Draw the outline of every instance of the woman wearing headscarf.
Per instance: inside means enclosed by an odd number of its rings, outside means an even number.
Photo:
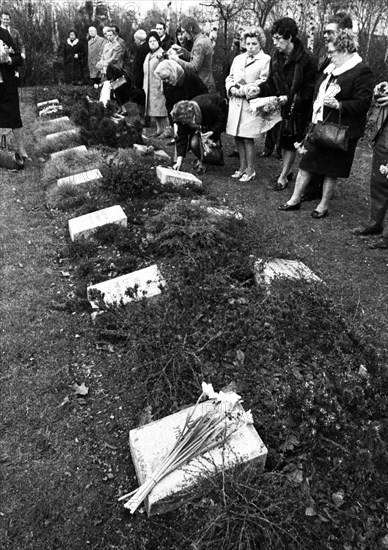
[[[150,51],[147,55],[144,62],[144,73],[143,88],[146,96],[145,111],[145,116],[153,117],[156,123],[156,131],[152,137],[161,136],[166,128],[167,122],[167,112],[163,90],[163,84],[159,76],[155,74],[155,69],[163,58],[164,50],[162,49],[159,34],[155,31],[151,31],[147,37],[147,41]]]
[[[163,81],[163,90],[165,97],[167,112],[170,114],[175,104],[180,101],[185,100],[190,100],[195,96],[208,93],[207,87],[198,76],[192,71],[188,70],[187,72],[176,62],[172,60],[166,59],[161,61],[155,70],[155,74]]]
[[[83,65],[85,52],[83,47],[78,38],[75,30],[71,29],[68,34],[68,37],[64,46],[63,54],[64,58],[64,75],[65,83],[79,84],[82,83],[83,77]]]

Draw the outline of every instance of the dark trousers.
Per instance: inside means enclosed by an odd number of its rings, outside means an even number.
[[[377,137],[374,148],[372,163],[372,170],[370,182],[371,205],[370,206],[370,220],[368,225],[375,227],[382,227],[384,223],[384,219],[388,209],[388,180],[386,175],[381,174],[379,166],[388,164],[388,118],[384,124]],[[388,236],[388,223],[385,225],[384,236]]]

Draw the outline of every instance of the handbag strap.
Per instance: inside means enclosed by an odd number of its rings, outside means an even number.
[[[339,110],[338,108],[339,114],[339,123],[340,127],[342,125],[341,118],[341,104],[339,101]],[[330,110],[329,112],[323,120],[322,123],[324,124],[328,119],[331,113]]]

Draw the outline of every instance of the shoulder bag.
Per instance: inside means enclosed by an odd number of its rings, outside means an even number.
[[[315,146],[338,150],[347,151],[348,147],[349,134],[349,127],[341,124],[341,106],[339,112],[339,123],[327,122],[330,112],[323,121],[313,125],[308,134],[308,140]]]

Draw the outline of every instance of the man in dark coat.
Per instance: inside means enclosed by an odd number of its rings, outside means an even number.
[[[134,35],[134,40],[137,48],[134,56],[132,72],[133,76],[133,85],[129,100],[137,104],[139,111],[139,115],[142,119],[144,118],[145,100],[145,94],[143,89],[144,71],[144,62],[150,50],[147,41],[146,43],[147,33],[142,29],[138,29]]]
[[[170,35],[166,33],[166,26],[164,22],[158,22],[155,27],[155,29],[157,32],[160,38],[161,46],[166,53],[171,47],[174,43],[173,39]]]
[[[0,39],[4,44],[3,50],[0,61],[0,70],[2,82],[0,84],[0,128],[11,128],[15,138],[17,152],[25,160],[29,159],[24,146],[23,132],[20,111],[18,89],[18,82],[15,73],[16,69],[21,65],[23,60],[20,52],[15,45],[9,32],[0,27]]]

